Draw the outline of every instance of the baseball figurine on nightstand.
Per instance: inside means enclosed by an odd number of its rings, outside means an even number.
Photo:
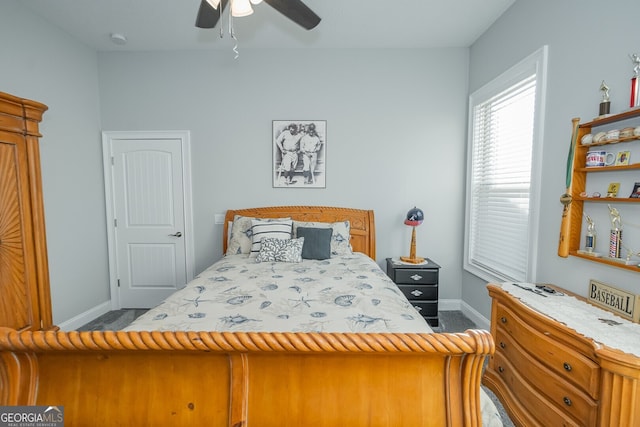
[[[418,312],[422,315],[431,327],[439,327],[438,310],[438,299],[439,265],[429,259],[416,256],[416,236],[415,227],[419,226],[424,221],[424,212],[415,207],[408,212],[404,224],[413,227],[409,257],[403,256],[396,258],[387,258],[387,274],[403,293]]]
[[[412,226],[412,235],[410,249],[410,253],[409,257],[402,256],[400,259],[405,262],[415,264],[420,264],[424,262],[424,258],[418,257],[416,255],[416,227],[422,224],[424,218],[424,214],[422,210],[414,206],[407,214],[404,224]]]

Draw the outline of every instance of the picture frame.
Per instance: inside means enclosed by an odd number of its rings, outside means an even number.
[[[621,151],[617,153],[615,164],[616,166],[627,165],[629,164],[630,156],[630,151]]]
[[[272,180],[274,188],[326,188],[327,132],[327,120],[273,120],[272,125]]]
[[[629,197],[632,198],[640,198],[640,182],[635,182],[633,190]]]
[[[609,184],[607,191],[607,196],[605,197],[613,197],[613,198],[617,197],[619,191],[620,183],[618,182],[613,182]]]

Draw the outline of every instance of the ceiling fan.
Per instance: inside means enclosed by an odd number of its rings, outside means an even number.
[[[300,0],[263,0],[268,4],[282,14],[307,30],[313,29],[320,22],[321,18],[317,15]],[[240,0],[201,0],[196,20],[196,27],[203,28],[212,28],[216,26],[224,9],[230,1],[240,3]],[[244,0],[248,8],[244,15],[252,14],[252,9],[248,4],[248,0]],[[245,16],[233,13],[235,4],[232,4],[232,12],[233,16]],[[252,0],[253,4],[260,2]],[[239,13],[244,13],[240,10]]]

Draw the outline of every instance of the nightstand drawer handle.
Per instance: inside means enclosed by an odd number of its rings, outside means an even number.
[[[414,306],[414,307],[419,313],[422,309],[422,307],[418,306]]]
[[[504,317],[500,317],[502,318],[500,319],[503,324],[506,323],[507,323],[507,318],[503,316]]]
[[[563,365],[564,369],[569,372],[573,369],[572,368],[570,364],[566,362]]]
[[[418,297],[422,295],[424,293],[421,291],[416,289],[416,290],[411,291],[410,293],[414,296]]]
[[[504,368],[501,366],[499,366],[498,369],[499,372],[502,373],[504,372]]]
[[[572,402],[571,399],[565,396],[563,399],[564,403],[568,406],[572,406]]]
[[[506,346],[504,342],[500,342],[500,344],[499,344],[502,349],[504,349]]]
[[[418,280],[422,279],[422,276],[418,275],[419,274],[415,274],[409,277],[415,281],[420,281]]]

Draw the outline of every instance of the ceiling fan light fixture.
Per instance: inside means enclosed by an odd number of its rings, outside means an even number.
[[[253,10],[249,1],[250,0],[231,0],[231,15],[234,17],[242,17],[250,15],[253,13]]]
[[[262,3],[263,0],[250,0],[251,4],[256,5],[257,5],[261,3]]]

